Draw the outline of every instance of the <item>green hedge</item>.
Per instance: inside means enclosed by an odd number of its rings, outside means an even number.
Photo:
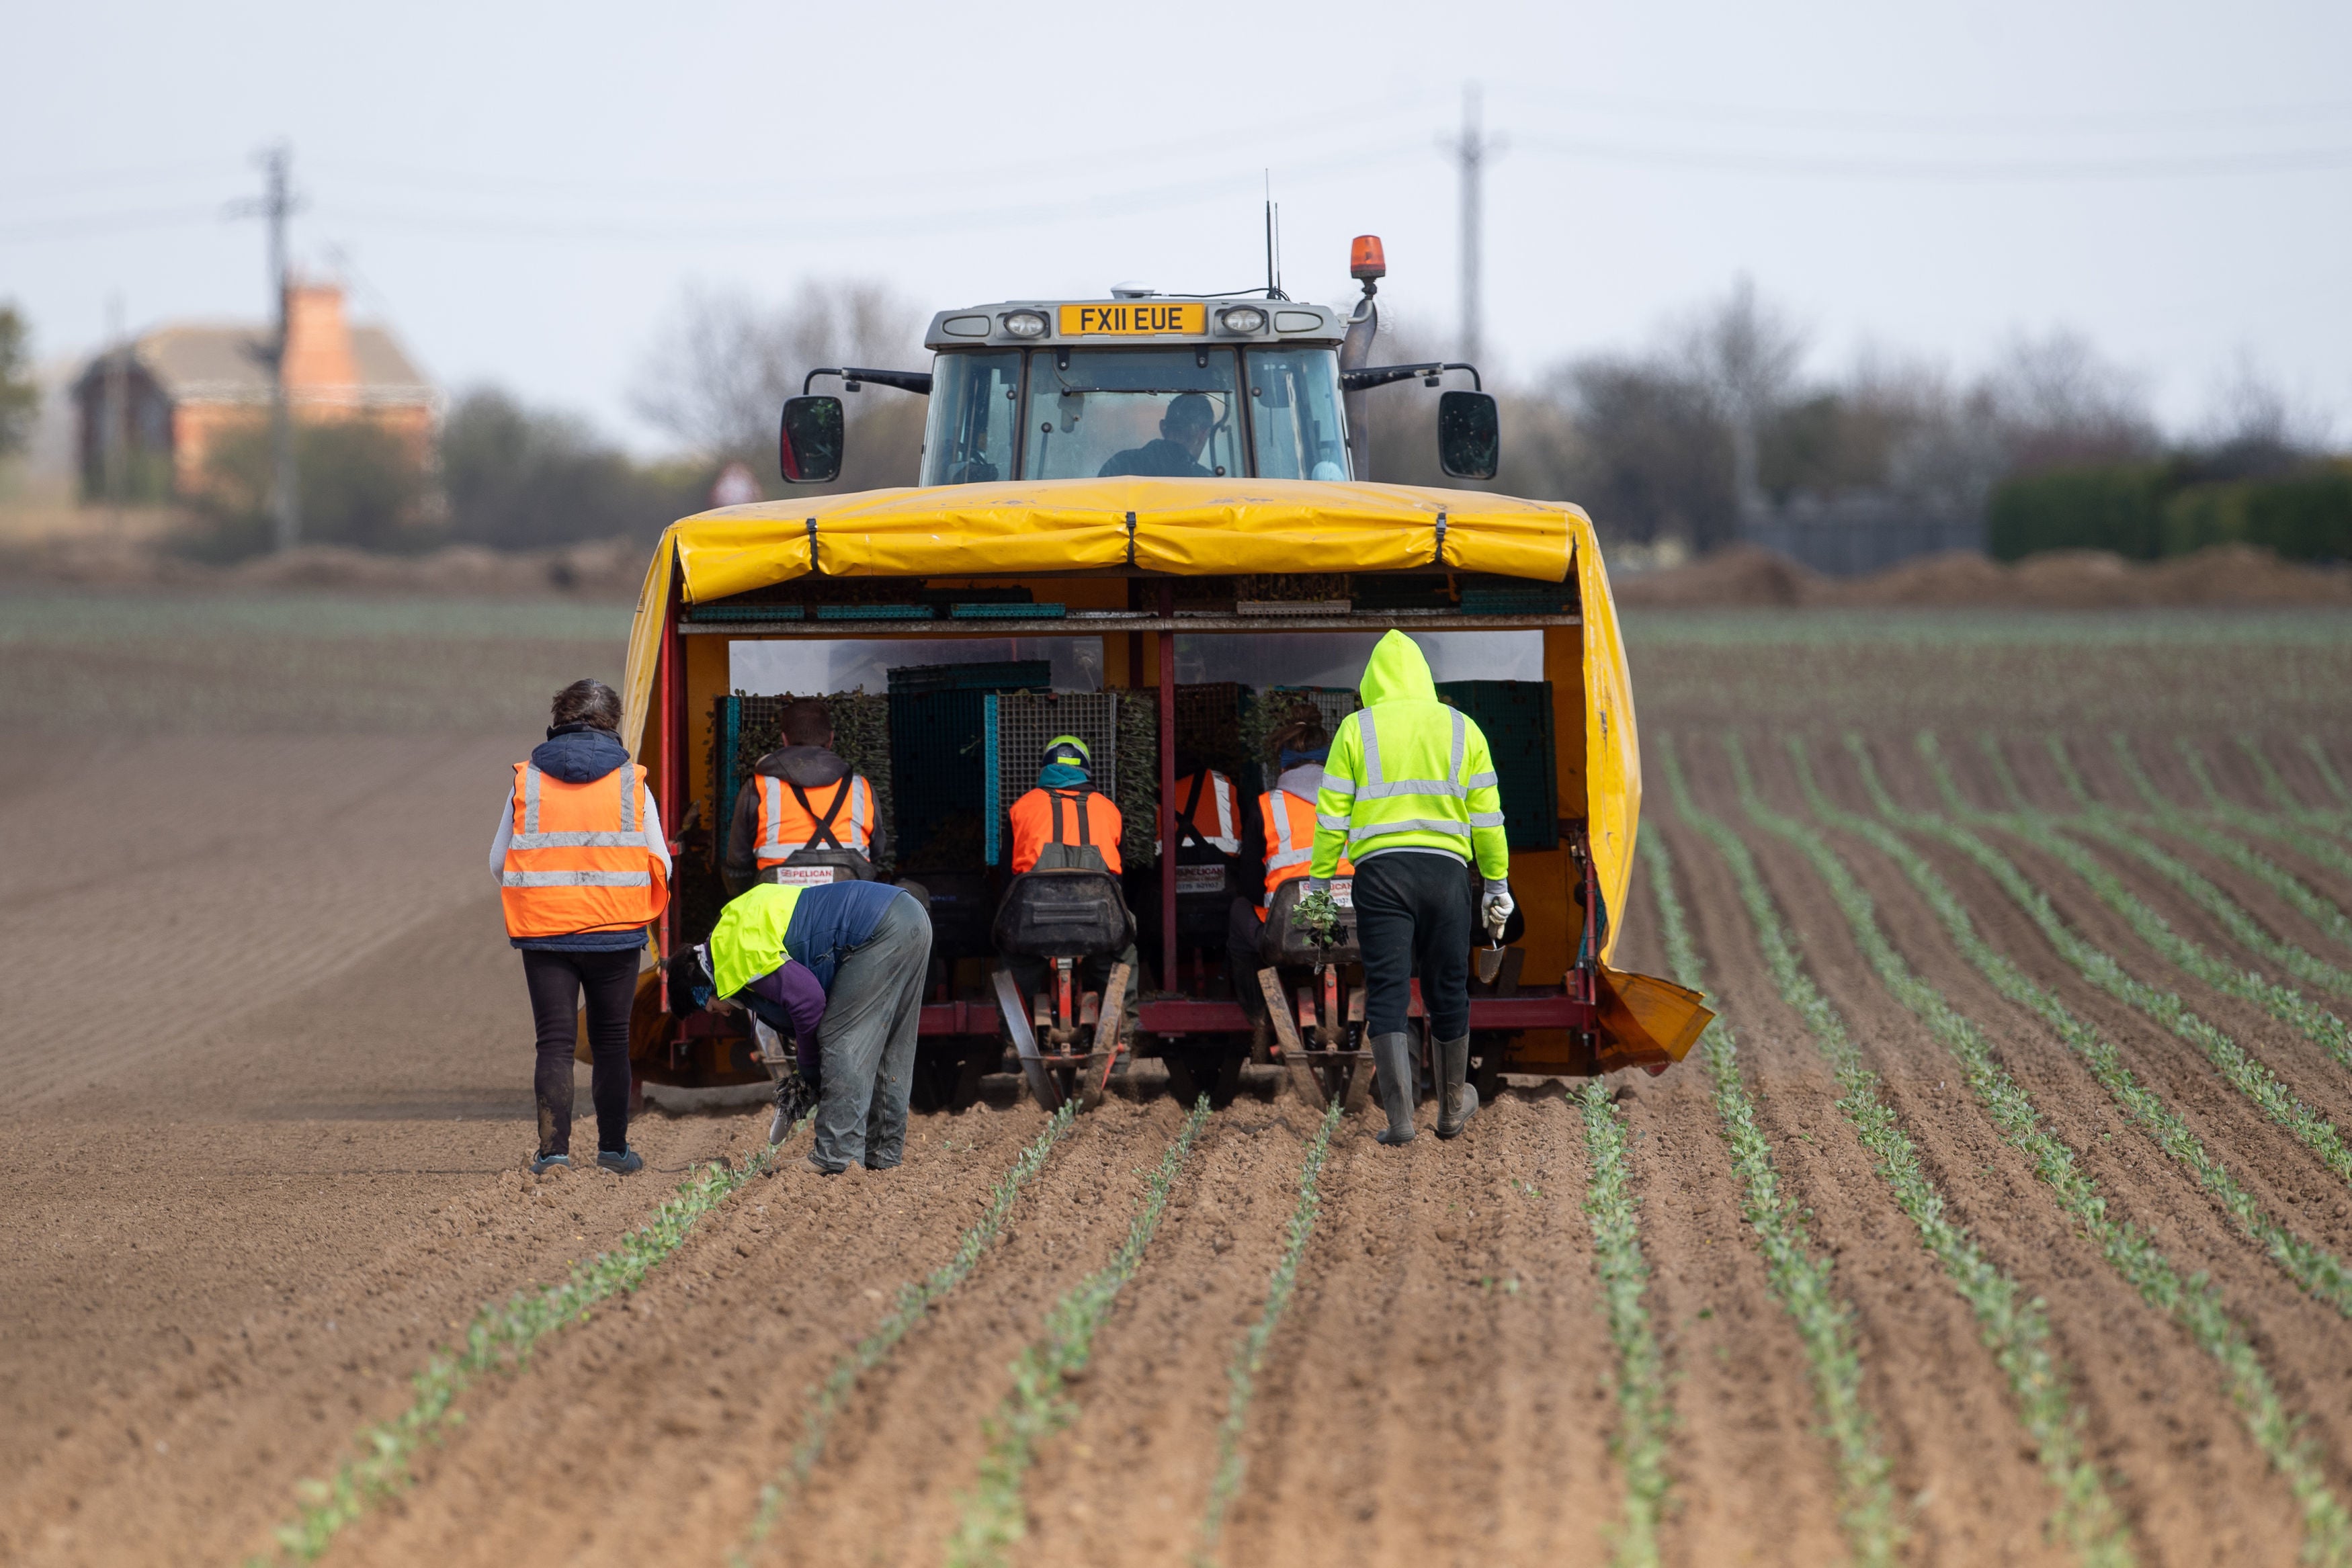
[[[2135,559],[2152,559],[2227,543],[2252,543],[2292,560],[2352,559],[2352,465],[2339,463],[2281,478],[2187,483],[2175,464],[2150,464],[2054,471],[2011,479],[1996,489],[1988,511],[1988,549],[1997,559],[2012,560],[2038,551],[2064,549],[2102,549]]]

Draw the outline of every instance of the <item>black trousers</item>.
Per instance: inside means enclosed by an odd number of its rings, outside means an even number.
[[[640,964],[639,949],[579,953],[525,948],[521,954],[536,1027],[537,1060],[535,1076],[540,1155],[569,1154],[573,1100],[573,1065],[579,1011],[583,995],[593,1064],[592,1092],[597,1116],[599,1151],[619,1153],[625,1149],[631,1072],[628,1056],[630,1017]]]
[[[1265,923],[1259,916],[1257,900],[1245,895],[1237,897],[1230,904],[1226,937],[1228,974],[1237,1001],[1251,1022],[1268,1021],[1267,1007],[1256,976],[1264,966],[1260,949]]]
[[[1353,898],[1366,975],[1368,1035],[1402,1032],[1406,1029],[1411,979],[1417,973],[1434,1040],[1452,1040],[1467,1033],[1469,1011],[1467,987],[1475,920],[1471,884],[1464,862],[1444,853],[1392,851],[1356,862]]]

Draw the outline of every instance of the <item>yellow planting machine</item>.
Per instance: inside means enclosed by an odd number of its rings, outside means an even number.
[[[1708,1017],[1694,992],[1612,967],[1631,881],[1642,784],[1624,647],[1591,523],[1579,507],[1467,490],[1368,483],[1361,399],[1385,383],[1472,368],[1370,365],[1379,247],[1358,242],[1366,298],[1349,312],[1285,299],[1148,295],[1003,303],[940,312],[929,325],[929,371],[813,370],[930,400],[916,486],[724,507],[679,520],[662,536],[640,595],[628,653],[625,729],[676,835],[673,898],[657,933],[662,956],[704,936],[727,893],[718,878],[727,821],[785,693],[832,697],[842,755],[874,781],[893,841],[880,871],[927,890],[936,934],[918,1059],[918,1104],[962,1105],[1010,1059],[1042,1103],[1099,1092],[1128,1060],[1160,1057],[1181,1092],[1229,1096],[1248,1058],[1279,1063],[1311,1099],[1363,1092],[1361,968],[1339,959],[1229,977],[1223,964],[1225,910],[1256,890],[1254,868],[1203,851],[1170,802],[1181,772],[1213,767],[1236,781],[1248,817],[1273,775],[1266,727],[1303,702],[1337,719],[1374,640],[1401,628],[1427,653],[1442,695],[1475,717],[1496,750],[1524,931],[1482,965],[1472,1004],[1473,1054],[1486,1092],[1505,1073],[1576,1076],[1679,1061]],[[1003,976],[995,919],[1009,882],[1005,810],[1034,776],[1039,741],[1065,732],[1089,739],[1099,788],[1125,812],[1123,894],[1139,942],[1100,997],[1070,985],[1068,962],[1026,998]],[[646,971],[631,1051],[641,1080],[697,1085],[760,1082],[765,1071],[740,1014],[671,1013],[652,968]],[[819,483],[837,476],[845,427],[842,400],[805,391],[784,406],[779,458],[787,479]],[[1494,400],[1474,387],[1441,396],[1438,453],[1446,474],[1491,478],[1497,440]],[[1254,1030],[1233,987],[1255,984],[1272,1004],[1272,1029]]]

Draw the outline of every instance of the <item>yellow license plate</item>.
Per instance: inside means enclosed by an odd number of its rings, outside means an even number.
[[[1087,305],[1062,305],[1059,308],[1059,330],[1064,337],[1100,335],[1130,336],[1205,334],[1205,304],[1201,302],[1160,303],[1138,301]]]

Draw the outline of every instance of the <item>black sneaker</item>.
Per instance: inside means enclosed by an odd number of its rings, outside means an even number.
[[[532,1175],[541,1175],[554,1168],[569,1168],[571,1164],[568,1154],[551,1154],[537,1156],[530,1163],[529,1168]]]
[[[597,1164],[600,1168],[620,1174],[633,1174],[642,1170],[644,1162],[641,1155],[632,1148],[618,1152],[600,1151],[597,1156]]]

